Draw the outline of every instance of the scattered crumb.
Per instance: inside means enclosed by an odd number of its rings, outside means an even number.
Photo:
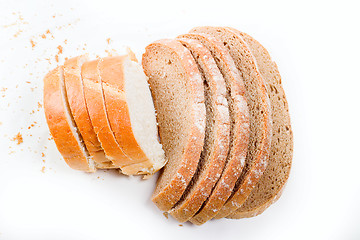
[[[58,50],[58,54],[62,54],[63,52],[63,48],[60,44],[57,48]]]
[[[181,224],[178,225],[181,227],[183,227],[183,225]]]
[[[3,87],[1,90],[1,92],[4,92],[8,89],[4,87]]]
[[[20,132],[18,133],[17,134],[12,140],[13,141],[17,141],[17,145],[21,144],[22,142],[23,144],[23,138]]]
[[[57,55],[55,55],[55,61],[58,62],[59,62],[59,56]]]
[[[30,42],[33,49],[36,45],[36,44],[33,39],[30,39]]]
[[[45,166],[43,166],[41,170],[42,173],[45,173]]]
[[[163,212],[163,216],[164,215],[167,220],[168,218],[168,212]]]
[[[42,162],[45,163],[45,159],[43,159]]]
[[[30,81],[26,81],[26,83],[31,84],[31,82]]]
[[[42,105],[39,101],[38,104],[38,108],[42,108]]]
[[[106,40],[109,45],[111,41],[111,38],[107,38]]]
[[[43,35],[42,33],[41,38],[46,39],[46,35],[44,33]]]

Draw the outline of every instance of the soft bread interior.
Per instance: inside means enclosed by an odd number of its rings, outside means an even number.
[[[66,116],[70,125],[70,128],[74,137],[75,137],[82,151],[88,162],[89,168],[92,172],[96,170],[94,161],[93,160],[90,156],[87,150],[83,141],[80,133],[77,127],[71,112],[70,106],[68,100],[65,84],[65,82],[63,68],[60,68],[61,73],[60,75],[60,79],[61,91],[65,109]]]
[[[123,63],[126,101],[128,106],[132,130],[135,138],[142,150],[151,162],[153,164],[151,169],[145,170],[142,172],[148,172],[152,173],[163,167],[166,163],[164,151],[161,144],[159,143],[158,132],[155,109],[148,83],[147,78],[143,71],[141,66],[138,63],[131,60],[128,56]]]

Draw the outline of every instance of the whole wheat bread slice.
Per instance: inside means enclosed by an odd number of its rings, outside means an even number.
[[[195,39],[200,42],[207,48],[219,70],[225,81],[227,89],[227,99],[229,103],[229,109],[231,122],[230,127],[230,150],[227,157],[225,166],[223,170],[220,178],[213,190],[210,196],[204,203],[200,210],[190,221],[199,225],[209,220],[216,215],[231,194],[235,184],[244,166],[249,136],[249,115],[246,98],[245,97],[245,87],[242,78],[226,48],[212,36],[204,34],[187,34],[180,36],[189,39]]]
[[[110,168],[114,167],[111,161],[105,157],[105,154],[97,137],[92,125],[86,104],[86,102],[83,87],[83,82],[81,76],[81,68],[84,62],[88,61],[88,57],[84,55],[72,58],[65,61],[64,66],[64,75],[67,97],[71,111],[72,115],[86,147],[90,155],[95,162],[97,168]]]
[[[86,62],[82,66],[81,75],[82,75],[85,98],[87,107],[91,121],[92,125],[100,143],[101,143],[101,146],[105,153],[107,158],[111,160],[114,166],[120,168],[124,161],[131,161],[123,152],[121,148],[117,142],[114,136],[107,118],[107,110],[105,106],[101,81],[99,69],[99,65],[102,59],[95,60]]]
[[[152,200],[160,210],[169,211],[179,200],[189,183],[195,173],[204,143],[206,111],[204,101],[204,87],[200,72],[189,50],[182,46],[180,42],[173,40],[159,40],[147,46],[142,58],[142,63],[145,73],[149,78],[149,82],[156,111],[160,137],[168,162],[161,173],[157,182],[157,185],[152,197]]]
[[[214,218],[220,218],[225,217],[233,212],[241,206],[254,188],[265,170],[268,160],[270,149],[272,129],[271,110],[269,98],[264,81],[258,69],[254,58],[244,41],[235,33],[229,29],[221,27],[199,27],[190,31],[196,33],[206,33],[218,39],[227,48],[243,78],[245,85],[250,117],[250,135],[248,148],[245,165],[240,177],[236,183],[233,192],[225,204]]]
[[[90,157],[83,142],[72,115],[67,98],[67,95],[64,80],[64,73],[63,66],[59,66],[47,74],[44,79],[44,106],[45,114],[49,129],[59,151],[68,165],[73,169],[91,172],[96,171],[95,164]]]
[[[225,81],[220,72],[210,52],[197,40],[184,38],[177,38],[192,54],[202,75],[205,89],[206,123],[204,144],[199,163],[195,174],[180,200],[176,204],[169,212],[172,216],[180,222],[184,222],[190,219],[200,208],[210,194],[213,187],[219,179],[226,161],[228,153],[230,141],[230,121]]]
[[[282,85],[281,77],[276,64],[271,58],[267,50],[256,40],[247,34],[234,30],[240,35],[249,47],[257,62],[258,67],[266,83],[272,109],[273,131],[271,149],[268,166],[260,180],[248,198],[242,206],[227,218],[240,218],[256,216],[260,214],[280,197],[289,176],[292,161],[293,147],[293,137],[290,120],[288,104],[286,98]]]

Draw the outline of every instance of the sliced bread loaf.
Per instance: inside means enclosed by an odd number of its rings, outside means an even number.
[[[158,133],[154,106],[146,77],[140,65],[136,62],[131,60],[127,54],[122,56],[117,56],[104,58],[99,65],[100,73],[109,123],[116,139],[123,151],[132,160],[122,163],[121,168],[122,172],[129,175],[138,174],[152,174],[164,166],[166,162],[163,149],[158,140]]]
[[[157,114],[157,119],[159,126],[159,133],[168,162],[161,173],[157,182],[157,185],[152,197],[152,200],[160,210],[168,211],[178,202],[196,171],[204,143],[206,114],[204,101],[204,86],[202,78],[196,63],[189,50],[183,46],[180,42],[173,40],[159,40],[147,46],[142,58],[142,63],[145,73],[149,78],[149,82],[154,104]]]
[[[97,138],[96,134],[91,123],[90,117],[87,109],[82,80],[81,75],[81,68],[84,62],[88,61],[88,57],[83,55],[77,57],[66,60],[64,64],[64,75],[67,97],[71,111],[73,117],[77,127],[81,135],[85,145],[90,155],[95,162],[97,168],[109,168],[113,167],[111,161],[105,157],[104,151],[102,150],[101,145]]]
[[[204,144],[197,169],[194,176],[181,198],[169,212],[172,216],[180,222],[184,222],[190,219],[200,208],[210,194],[213,187],[219,179],[226,161],[228,153],[230,141],[230,121],[225,82],[210,52],[197,40],[184,38],[176,39],[181,42],[190,51],[194,58],[202,75],[205,89],[206,123]]]
[[[212,192],[209,198],[205,201],[200,210],[190,221],[196,224],[201,224],[209,220],[216,215],[217,211],[223,206],[230,195],[237,180],[244,166],[247,149],[247,145],[249,137],[249,116],[245,94],[245,87],[242,79],[230,55],[225,47],[212,36],[204,34],[187,34],[181,36],[181,37],[198,41],[205,47],[210,55],[209,58],[214,59],[215,68],[217,68],[225,81],[227,92],[226,97],[229,103],[230,123],[230,150],[227,156],[226,163],[220,178]]]
[[[105,105],[98,66],[101,60],[95,60],[86,62],[82,66],[81,75],[82,75],[85,98],[88,111],[91,121],[93,127],[98,139],[101,144],[101,148],[105,151],[106,157],[112,161],[113,165],[119,168],[125,161],[130,161],[127,156],[123,153],[114,136],[111,130],[110,125],[107,118],[107,111]]]
[[[271,149],[268,166],[260,180],[243,205],[227,218],[238,218],[251,217],[260,214],[268,207],[279,198],[285,185],[289,176],[291,166],[293,149],[293,137],[290,120],[288,105],[282,85],[280,75],[276,63],[271,58],[269,53],[259,42],[247,34],[231,29],[241,36],[248,46],[257,61],[257,65],[266,83],[272,109],[272,114],[273,124]]]
[[[59,66],[47,74],[44,79],[44,108],[47,121],[49,128],[58,149],[69,166],[74,169],[90,172],[96,171],[95,164],[90,157],[83,142],[72,115],[67,98],[67,95],[64,80],[64,73],[63,66]]]
[[[254,58],[244,41],[235,33],[229,29],[220,27],[199,27],[190,31],[194,33],[206,33],[216,38],[227,48],[244,80],[246,91],[246,96],[248,104],[250,116],[250,133],[248,149],[244,169],[240,177],[237,181],[234,189],[230,197],[214,218],[221,218],[226,216],[233,212],[243,204],[259,180],[266,168],[270,150],[272,126],[270,103],[264,82],[258,69]]]

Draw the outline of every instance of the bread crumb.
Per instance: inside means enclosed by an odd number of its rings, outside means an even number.
[[[168,212],[163,212],[163,216],[164,215],[167,220],[169,215]]]
[[[183,227],[183,225],[181,224],[178,225],[181,227]]]
[[[110,45],[111,39],[111,38],[107,38],[106,40],[108,45],[109,43]]]
[[[17,134],[12,140],[15,141],[17,141],[17,145],[21,145],[19,144],[23,143],[23,138],[20,132],[18,133]]]
[[[45,157],[45,155],[42,151],[42,157]]]
[[[59,62],[59,56],[57,55],[55,55],[55,61],[58,62]]]
[[[36,45],[36,44],[31,38],[30,41],[32,47],[33,49]]]
[[[45,173],[45,166],[43,166],[41,170],[42,173]]]
[[[63,52],[63,48],[60,44],[57,48],[58,50],[58,54],[62,54]]]
[[[43,35],[42,33],[41,38],[46,39],[46,35],[44,33]]]

